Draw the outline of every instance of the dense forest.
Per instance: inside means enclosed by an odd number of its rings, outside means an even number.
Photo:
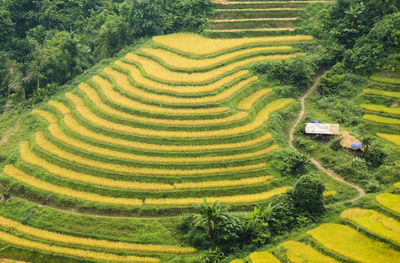
[[[208,14],[212,11],[212,4],[207,0],[197,0],[193,1],[183,0],[157,0],[153,1],[141,0],[127,0],[123,1],[101,0],[40,1],[24,0],[20,1],[2,0],[0,6],[0,101],[1,111],[21,102],[29,104],[40,102],[45,97],[53,93],[57,86],[61,85],[92,66],[103,58],[110,57],[127,45],[131,45],[137,40],[143,37],[171,33],[180,31],[199,32],[205,28]]]

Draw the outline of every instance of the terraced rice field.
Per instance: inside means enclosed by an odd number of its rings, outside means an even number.
[[[268,130],[271,115],[294,104],[295,100],[291,98],[278,98],[270,88],[260,89],[259,78],[250,73],[249,66],[262,61],[278,61],[306,55],[293,50],[292,44],[313,41],[310,36],[290,36],[216,40],[190,34],[177,34],[155,37],[142,48],[109,65],[99,74],[56,99],[49,100],[42,108],[33,110],[32,114],[48,125],[46,129],[34,133],[31,138],[20,142],[18,161],[5,166],[4,175],[7,181],[24,187],[20,197],[33,196],[39,200],[46,198],[51,205],[63,209],[72,205],[81,206],[92,211],[117,211],[122,215],[138,215],[143,211],[148,214],[179,213],[192,209],[192,205],[203,202],[205,197],[208,203],[218,200],[225,204],[245,206],[265,202],[275,196],[286,192],[291,186],[277,186],[273,182],[275,178],[267,173],[266,156],[280,148]],[[23,224],[17,220],[0,216],[0,241],[18,247],[69,257],[118,262],[159,262],[174,255],[195,253],[193,248],[167,244],[138,243],[87,237],[47,230]],[[253,262],[259,262],[262,257],[255,252]]]
[[[312,263],[337,263],[340,262],[330,257],[323,254],[309,245],[303,243],[291,241],[286,242],[281,245],[285,250],[286,248],[285,255],[290,263],[301,263],[305,262]]]
[[[329,251],[348,259],[358,262],[371,262],[371,258],[376,262],[400,262],[400,252],[393,249],[386,243],[367,237],[351,227],[339,224],[327,223],[307,232],[309,236],[320,244]]]
[[[275,258],[271,253],[267,252],[253,252],[249,257],[252,263],[279,263],[278,259]]]
[[[379,125],[380,128],[376,135],[384,140],[397,146],[400,146],[400,109],[398,106],[398,99],[400,99],[400,92],[398,92],[400,85],[400,80],[393,78],[385,78],[378,76],[370,76],[375,86],[374,88],[367,88],[363,90],[363,93],[367,99],[384,99],[391,102],[386,105],[367,103],[362,104],[359,106],[367,112],[364,114],[363,119],[369,122]]]
[[[391,215],[370,209],[352,208],[346,210],[341,213],[341,218],[345,224],[331,223],[325,223],[307,232],[306,236],[302,237],[301,242],[295,241],[287,241],[282,243],[273,250],[273,255],[268,252],[264,258],[269,260],[259,262],[280,262],[301,263],[305,262],[316,263],[359,262],[367,263],[372,262],[400,262],[400,254],[399,250],[400,240],[400,223],[397,216]],[[384,193],[377,196],[376,200],[383,210],[389,211],[389,213],[400,215],[400,195]],[[250,254],[250,259],[257,258],[263,258],[260,252],[256,252],[256,256]],[[245,262],[241,258],[230,262]],[[269,259],[272,255],[274,259]]]
[[[216,7],[216,13],[210,19],[209,27],[205,34],[212,36],[246,36],[285,35],[296,34],[296,30],[298,17],[309,4],[326,4],[330,1],[317,1],[313,0],[299,1],[280,1],[252,0],[248,1],[230,0],[214,0]]]

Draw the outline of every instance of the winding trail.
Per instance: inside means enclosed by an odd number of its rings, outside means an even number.
[[[301,106],[301,110],[294,124],[291,128],[289,136],[289,142],[291,149],[298,150],[293,146],[294,133],[299,124],[303,118],[306,111],[305,104],[305,99],[314,91],[315,91],[320,82],[321,77],[328,73],[326,72],[319,76],[315,79],[313,84],[305,94],[300,98]],[[312,158],[309,160],[320,170],[324,172],[334,179],[347,185],[358,191],[358,196],[344,202],[353,202],[359,199],[365,195],[364,189],[357,185],[349,182],[339,175],[330,169],[324,168],[316,159]]]

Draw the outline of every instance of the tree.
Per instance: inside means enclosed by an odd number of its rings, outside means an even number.
[[[128,24],[123,17],[115,15],[107,16],[107,19],[103,25],[102,25],[98,34],[97,41],[97,45],[95,48],[94,52],[96,56],[102,58],[113,55],[123,47],[131,39],[130,34],[128,30]]]
[[[0,50],[4,50],[10,48],[12,38],[14,37],[15,31],[14,24],[11,19],[11,16],[9,11],[4,9],[0,6],[0,40],[1,38],[0,45]]]
[[[325,189],[324,185],[318,176],[310,175],[303,175],[296,183],[292,191],[292,194],[297,211],[313,217],[321,215],[325,210],[323,199],[323,193]]]
[[[284,164],[281,170],[283,175],[288,176],[298,176],[306,172],[309,164],[310,162],[307,157],[307,156],[299,152],[292,152],[287,155],[287,157],[283,160]]]
[[[165,14],[161,0],[136,0],[134,3],[134,7],[132,17],[132,24],[130,25],[133,29],[134,35],[138,37],[159,35],[163,33],[164,24],[165,18]]]
[[[222,204],[218,200],[209,206],[205,198],[204,202],[200,204],[195,206],[200,215],[195,221],[195,228],[200,226],[205,228],[207,238],[211,241],[212,244],[216,245],[217,235],[217,227],[220,222],[228,219],[228,214],[227,207],[222,206]]]
[[[194,32],[202,32],[206,27],[207,19],[209,15],[212,11],[212,3],[208,0],[167,0],[166,3],[167,16],[166,21],[167,32],[185,31]]]

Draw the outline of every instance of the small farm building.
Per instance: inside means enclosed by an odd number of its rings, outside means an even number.
[[[310,134],[327,135],[335,135],[339,134],[339,124],[319,123],[307,123],[305,129],[306,134]]]

